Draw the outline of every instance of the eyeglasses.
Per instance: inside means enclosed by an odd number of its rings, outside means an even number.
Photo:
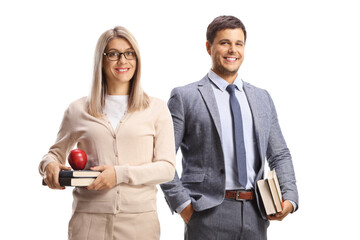
[[[119,51],[110,51],[112,52],[104,53],[108,60],[113,61],[119,61],[121,57],[121,55],[125,55],[123,56],[128,60],[134,60],[136,57],[135,51],[117,52]]]

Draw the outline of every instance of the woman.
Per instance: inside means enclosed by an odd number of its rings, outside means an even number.
[[[49,187],[53,189],[65,189],[58,184],[59,171],[69,169],[65,166],[67,154],[75,145],[86,152],[89,158],[86,168],[102,171],[93,183],[86,188],[78,187],[74,189],[73,215],[69,223],[69,239],[142,239],[159,239],[160,229],[156,211],[156,185],[173,179],[175,171],[175,146],[171,116],[165,103],[155,98],[149,97],[144,93],[140,85],[141,59],[137,43],[134,37],[127,29],[118,26],[103,33],[98,41],[95,53],[94,74],[91,93],[89,97],[82,98],[72,103],[65,112],[64,116],[56,142],[44,157],[39,166],[40,173]]]

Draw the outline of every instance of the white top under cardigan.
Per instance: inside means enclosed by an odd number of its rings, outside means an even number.
[[[118,124],[124,115],[127,110],[128,104],[128,95],[106,95],[105,102],[104,111],[108,118],[115,132]]]

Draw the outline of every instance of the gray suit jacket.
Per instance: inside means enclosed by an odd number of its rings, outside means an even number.
[[[188,200],[192,202],[195,211],[201,211],[221,204],[224,199],[225,191],[225,169],[221,141],[221,126],[219,113],[210,80],[207,75],[202,80],[185,86],[173,89],[168,104],[173,120],[175,135],[175,142],[176,152],[180,146],[183,157],[182,162],[183,170],[180,180],[177,171],[172,181],[161,185],[167,201],[172,211]],[[252,112],[257,143],[260,159],[256,167],[257,174],[255,181],[263,178],[265,158],[267,160],[271,169],[275,169],[280,183],[284,200],[291,200],[298,205],[298,195],[294,171],[291,156],[280,129],[274,104],[268,92],[244,82],[243,86]],[[265,211],[256,186],[255,187],[256,198],[262,218],[266,219]]]

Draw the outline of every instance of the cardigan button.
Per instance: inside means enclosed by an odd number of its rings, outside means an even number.
[[[225,173],[225,170],[224,169],[220,169],[220,173],[223,174]]]

